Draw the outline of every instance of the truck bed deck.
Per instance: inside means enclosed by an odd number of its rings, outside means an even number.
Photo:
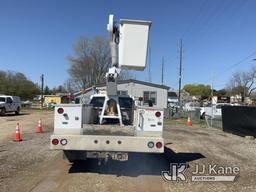
[[[127,136],[135,136],[135,127],[130,125],[128,126],[113,125],[109,125],[91,124],[83,124],[83,134],[86,135],[110,135]]]

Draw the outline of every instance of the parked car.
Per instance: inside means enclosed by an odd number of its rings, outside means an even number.
[[[187,104],[186,102],[183,108],[184,111],[195,111],[196,109],[200,109],[200,103],[198,102],[188,102]]]
[[[6,113],[14,112],[18,115],[20,113],[21,107],[21,102],[20,97],[16,96],[0,95],[0,114],[3,115]]]
[[[168,107],[173,108],[178,108],[178,109],[182,108],[182,103],[178,102],[169,102],[168,105]]]

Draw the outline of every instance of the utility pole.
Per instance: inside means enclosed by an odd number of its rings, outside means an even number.
[[[163,86],[164,76],[164,57],[162,55],[162,71],[161,82]]]
[[[179,91],[178,96],[180,102],[181,92],[181,87],[182,73],[182,55],[183,51],[182,38],[180,41],[180,57],[179,72]]]
[[[214,88],[214,67],[212,70],[212,75],[211,90],[211,104],[213,102],[213,98],[214,94],[213,90]],[[213,107],[211,107],[211,128],[213,125]]]
[[[41,109],[43,109],[43,99],[44,85],[44,75],[43,73],[40,77],[41,81]]]
[[[213,88],[214,80],[214,71],[212,71],[212,77],[211,90],[211,97],[213,100],[213,95],[214,97],[213,92],[214,86]]]
[[[152,81],[151,74],[151,47],[149,47],[149,55],[148,68],[149,66],[148,73],[148,78],[150,79],[148,79],[150,83]]]

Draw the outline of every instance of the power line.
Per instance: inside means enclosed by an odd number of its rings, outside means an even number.
[[[232,69],[243,63],[249,59],[253,56],[256,55],[256,50],[254,51],[248,55],[237,62],[231,65],[225,69],[218,73],[218,77],[219,76],[225,73],[230,71]],[[207,82],[211,79],[207,79],[206,81],[203,82]]]
[[[251,57],[256,54],[256,50],[254,51],[250,54],[241,60],[227,68],[226,71],[231,69],[239,65]]]
[[[203,40],[205,41],[209,39],[211,37],[218,35],[217,31],[220,29],[216,27],[217,21],[221,19],[224,13],[226,13],[231,10],[232,10],[231,15],[230,13],[228,17],[231,18],[233,18],[233,21],[236,17],[237,13],[240,13],[239,17],[241,17],[242,13],[240,10],[244,8],[247,2],[248,1],[243,1],[240,3],[233,3],[235,2],[231,0],[229,3],[229,1],[225,1],[221,2],[223,3],[221,7],[215,7],[215,9],[212,13],[208,15],[209,17],[209,18],[204,20],[205,22],[205,23],[202,28],[201,33],[200,32],[196,33],[200,35],[197,36],[201,38],[198,39],[201,39],[199,42],[197,38],[197,41],[194,43],[190,43],[194,45],[193,46],[197,45]],[[221,28],[222,32],[224,30],[225,32],[225,28]],[[191,48],[190,50],[189,48],[187,53],[191,52]],[[233,23],[229,19],[229,23],[227,24]],[[210,36],[209,32],[213,32],[211,34]],[[229,29],[231,28],[226,28],[226,30]],[[209,19],[210,19],[208,22],[206,21]],[[226,2],[226,4],[224,3],[222,2]],[[213,13],[217,12],[216,13],[216,14]]]
[[[191,35],[191,31],[192,27],[194,27],[199,18],[204,18],[203,15],[205,9],[204,9],[209,1],[205,0],[205,2],[204,0],[199,8],[197,12],[196,10],[195,13],[199,13],[200,14],[195,14],[191,17],[193,18],[191,23],[190,24],[186,29],[184,33],[183,33],[181,37],[184,38],[187,34]]]
[[[208,33],[211,31],[215,37],[218,33],[214,33],[218,30],[216,25],[218,20],[222,18],[224,13],[230,11],[232,11],[230,15],[230,18],[235,18],[233,13],[238,13],[243,14],[237,9],[240,9],[244,7],[246,3],[247,2],[243,1],[242,2],[238,4],[233,4],[235,3],[231,0],[232,1],[223,1],[221,5],[219,6],[209,7],[210,6],[209,1],[205,1],[205,3],[201,4],[200,8],[203,12],[208,6],[208,11],[203,16],[202,12],[199,12],[198,16],[202,14],[202,17],[197,17],[200,18],[196,21],[203,27],[198,28],[201,29],[193,32],[190,27],[192,27],[195,22],[195,20],[192,20],[192,21],[187,29],[183,35],[184,37],[186,34],[186,32],[190,32],[187,38],[197,34],[197,38],[198,37],[194,45],[200,43],[199,39],[203,39],[205,40],[213,36]],[[220,76],[218,75],[225,73],[230,70],[239,65],[248,59],[252,56],[256,54],[256,51],[255,51],[241,60],[226,68],[219,73],[214,74]],[[197,21],[201,18],[203,18],[203,20],[199,21]],[[230,4],[232,3],[232,9],[229,8],[231,8]],[[188,52],[192,51],[190,49]]]
[[[202,20],[201,25],[202,27],[199,28],[202,30],[197,31],[196,30],[198,38],[199,37],[195,43],[190,43],[193,44],[195,47],[195,45],[199,45],[200,42],[202,42],[202,40],[205,40],[209,39],[210,35],[209,34],[210,31],[213,31],[212,29],[214,29],[214,25],[216,26],[216,21],[218,21],[221,16],[227,11],[227,9],[230,5],[228,1],[225,1],[228,3],[222,5],[221,7],[217,6],[213,7],[213,9],[211,9],[206,13],[208,13],[204,18],[206,19]],[[191,50],[190,48],[188,52],[192,51]],[[216,31],[216,27],[215,29],[214,31]],[[198,40],[201,39],[200,41]],[[194,40],[195,42],[195,39]]]

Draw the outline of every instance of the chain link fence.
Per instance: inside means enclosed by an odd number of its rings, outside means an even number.
[[[208,128],[214,128],[221,129],[222,131],[223,127],[222,122],[222,118],[221,116],[219,117],[205,116],[205,120]]]
[[[200,113],[200,108],[194,110],[188,111],[184,111],[183,109],[177,108],[168,108],[164,110],[164,118],[167,119],[173,119],[186,118],[187,120],[188,116],[189,113],[190,117],[190,118],[193,123],[200,123],[201,119],[200,118],[201,114]]]

